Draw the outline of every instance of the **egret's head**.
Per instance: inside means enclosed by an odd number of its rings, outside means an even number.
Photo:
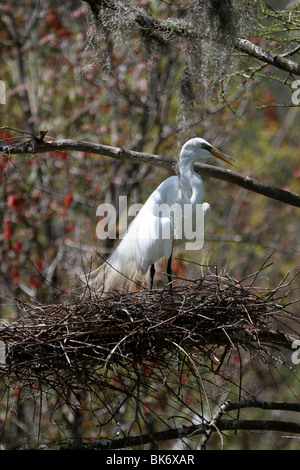
[[[180,156],[187,156],[194,160],[211,158],[213,156],[222,160],[234,166],[237,162],[214,147],[205,140],[197,137],[189,140],[184,144],[180,153]]]

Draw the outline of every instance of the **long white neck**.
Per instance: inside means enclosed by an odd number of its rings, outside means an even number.
[[[179,169],[181,186],[184,192],[189,195],[191,203],[202,203],[204,200],[204,189],[202,180],[200,176],[196,173],[194,169],[195,157],[188,152],[181,152],[179,160]]]

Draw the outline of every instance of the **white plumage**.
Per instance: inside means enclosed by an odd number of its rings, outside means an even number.
[[[118,246],[109,258],[93,273],[92,286],[96,289],[106,292],[114,290],[135,291],[139,285],[152,285],[155,270],[154,265],[164,257],[170,260],[174,246],[193,240],[185,238],[185,227],[190,226],[191,230],[195,232],[195,225],[196,207],[201,208],[204,221],[203,229],[207,225],[211,211],[210,205],[204,201],[204,189],[202,179],[194,170],[195,161],[215,156],[231,164],[235,161],[225,155],[201,138],[193,138],[183,145],[179,158],[179,176],[171,176],[161,183],[150,196],[130,225],[125,235]],[[189,210],[185,210],[188,206]]]

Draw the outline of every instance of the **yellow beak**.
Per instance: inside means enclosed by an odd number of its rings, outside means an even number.
[[[234,166],[238,164],[235,160],[219,151],[219,150],[215,148],[211,148],[213,149],[210,149],[210,153],[214,156]]]

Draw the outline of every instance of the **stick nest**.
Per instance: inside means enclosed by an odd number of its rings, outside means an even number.
[[[216,368],[221,367],[221,351],[242,347],[257,352],[276,346],[290,349],[292,338],[283,325],[282,317],[288,322],[292,317],[287,308],[286,292],[283,283],[274,290],[256,289],[252,284],[244,285],[227,275],[208,272],[200,278],[177,284],[171,290],[167,285],[164,289],[143,290],[133,293],[114,292],[107,294],[96,294],[87,287],[81,295],[66,295],[58,305],[28,305],[18,301],[22,316],[16,321],[3,323],[0,327],[0,338],[6,345],[6,364],[1,367],[2,374],[16,378],[26,385],[43,384],[54,386],[70,384],[85,385],[90,380],[92,371],[104,380],[109,370],[124,369],[129,377],[136,373],[140,364],[161,368],[182,355],[191,358],[200,357],[202,362]]]

